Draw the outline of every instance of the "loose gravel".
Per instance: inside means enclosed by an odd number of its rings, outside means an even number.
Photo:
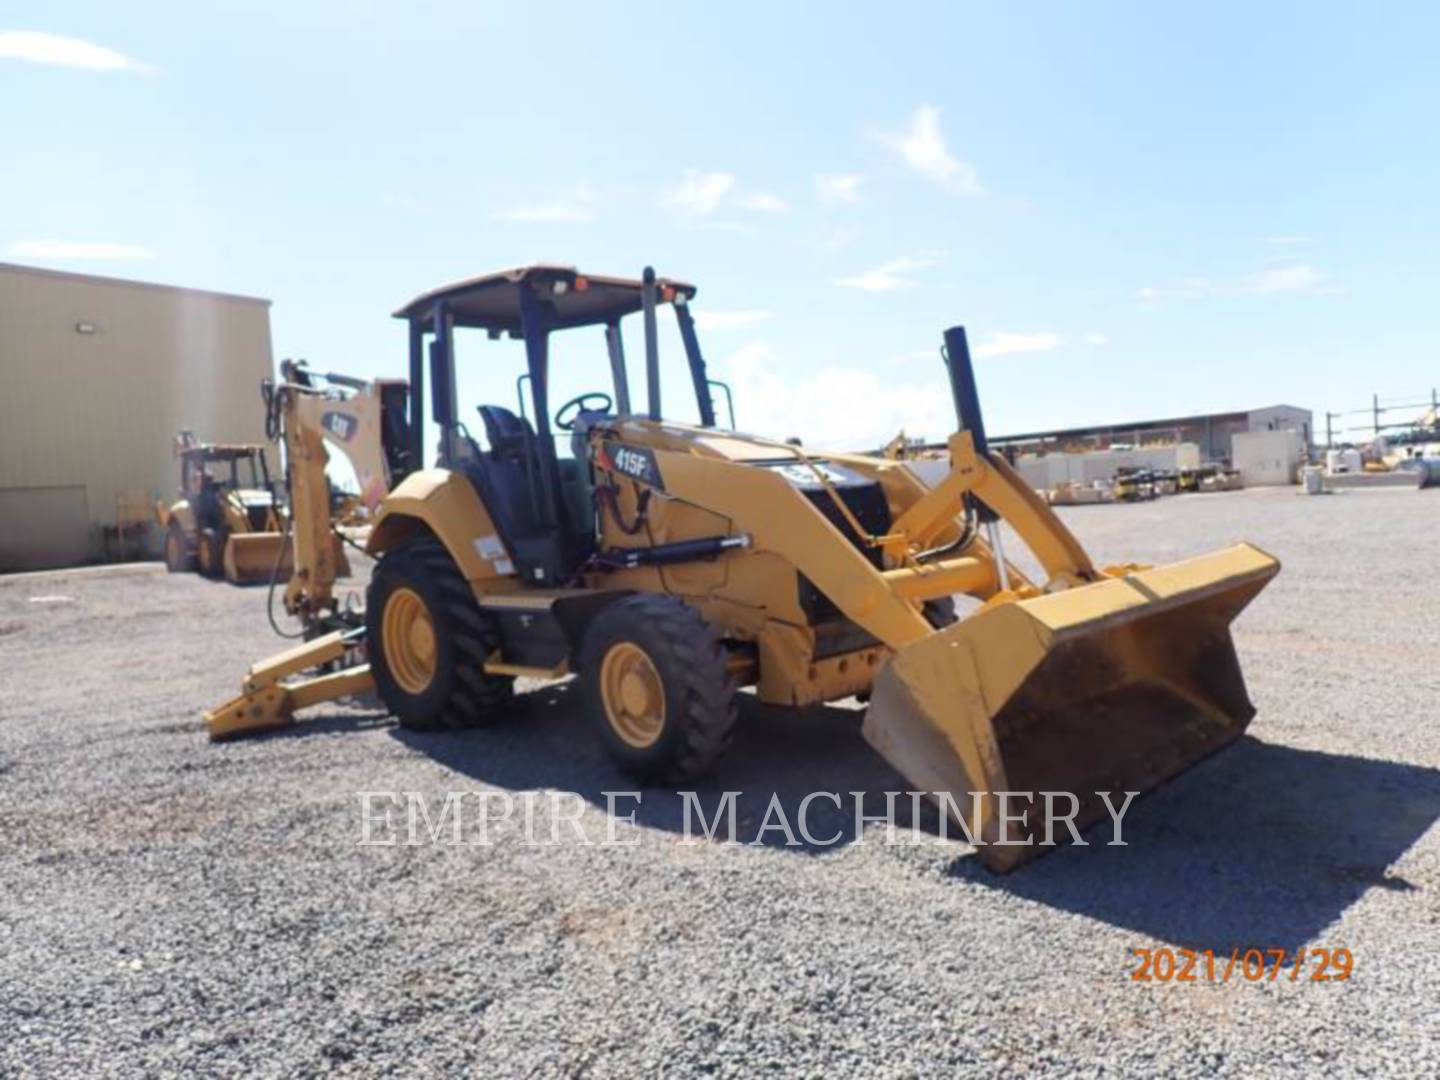
[[[811,805],[813,835],[843,834],[835,845],[684,843],[679,797],[650,790],[607,847],[605,792],[630,788],[596,750],[568,685],[532,687],[500,727],[425,738],[398,730],[373,700],[322,706],[282,734],[212,746],[198,714],[234,694],[244,667],[278,649],[264,617],[265,593],[144,568],[0,578],[0,1076],[729,1075],[1436,1075],[1440,1065],[1440,599],[1434,543],[1440,493],[1388,490],[1314,498],[1263,490],[1064,511],[1098,561],[1171,560],[1247,537],[1281,557],[1285,569],[1236,624],[1236,641],[1259,714],[1245,739],[1130,808],[1122,847],[1105,846],[1109,828],[1003,878],[985,871],[966,844],[937,837],[926,813],[912,842],[890,844],[826,802]],[[793,815],[806,791],[867,792],[869,813],[903,783],[862,743],[858,710],[835,707],[793,716],[747,707],[734,748],[700,799],[709,810],[722,790],[739,790],[740,835],[753,835],[773,795]],[[361,791],[422,792],[434,812],[450,791],[532,794],[539,838],[559,824],[562,842],[526,844],[520,817],[498,824],[488,845],[417,844],[361,847]],[[1132,982],[1132,948],[1349,947],[1356,962],[1349,982]],[[587,844],[548,811],[544,791],[578,792]]]

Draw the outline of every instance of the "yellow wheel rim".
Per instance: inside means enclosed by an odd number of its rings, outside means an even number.
[[[600,686],[603,703],[609,723],[618,736],[628,745],[641,749],[648,748],[658,741],[663,730],[665,719],[665,692],[658,670],[643,649],[631,642],[619,642],[608,650],[601,663]]]
[[[386,600],[382,620],[382,645],[387,667],[394,679],[406,693],[418,695],[425,691],[433,679],[436,668],[436,633],[428,608],[419,594],[406,586],[391,593]]]

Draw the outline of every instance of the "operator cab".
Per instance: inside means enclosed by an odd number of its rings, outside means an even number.
[[[649,267],[639,279],[583,275],[571,266],[534,265],[470,279],[423,294],[394,314],[409,323],[411,412],[408,428],[411,461],[423,461],[424,419],[420,408],[428,369],[432,419],[439,427],[439,466],[462,473],[475,485],[521,575],[531,585],[558,586],[567,582],[594,552],[596,516],[588,437],[595,424],[627,418],[661,419],[657,328],[658,308],[668,305],[674,310],[703,428],[717,425],[711,387],[729,388],[708,378],[689,307],[695,286],[657,277]],[[487,447],[477,444],[456,400],[455,328],[481,329],[491,341],[507,337],[525,343],[526,369],[517,379],[520,413],[499,404],[479,404],[475,413]],[[581,393],[551,413],[549,338],[554,332],[595,327],[604,332],[612,390]],[[621,327],[623,318],[636,313],[642,316],[647,390],[646,410],[639,414],[632,409]],[[561,458],[555,440],[569,435],[573,458]]]
[[[225,524],[224,503],[234,497],[254,530],[264,529],[268,515],[274,504],[274,493],[263,448],[253,445],[202,444],[191,441],[181,445],[179,452],[182,459],[182,493],[192,506],[199,528],[222,528]]]

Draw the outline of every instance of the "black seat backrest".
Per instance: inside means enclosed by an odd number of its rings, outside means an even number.
[[[223,524],[222,493],[221,485],[202,470],[200,491],[193,501],[196,520],[201,528],[218,528]]]
[[[573,568],[563,531],[550,521],[554,512],[545,505],[538,440],[529,421],[500,406],[482,405],[477,409],[485,428],[489,450],[461,467],[475,485],[523,579],[533,584],[546,585],[559,584]]]
[[[493,405],[480,405],[477,410],[483,422],[491,453],[502,459],[523,464],[529,459],[533,446],[535,435],[529,421],[516,415],[508,409]]]
[[[381,413],[382,447],[390,473],[391,487],[395,486],[417,467],[417,463],[411,461],[408,413],[408,386],[391,384],[381,387]]]

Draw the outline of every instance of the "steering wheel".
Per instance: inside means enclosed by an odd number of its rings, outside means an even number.
[[[564,431],[572,431],[582,412],[593,412],[608,413],[613,407],[613,398],[606,392],[586,392],[570,400],[561,406],[555,414],[554,421],[557,427]]]

